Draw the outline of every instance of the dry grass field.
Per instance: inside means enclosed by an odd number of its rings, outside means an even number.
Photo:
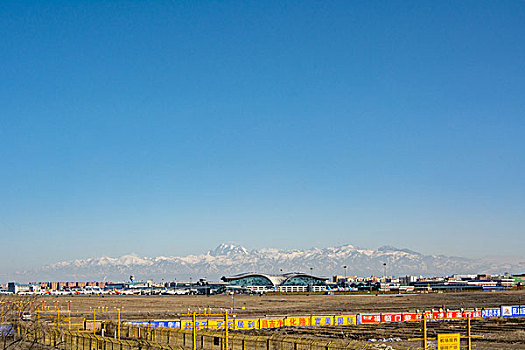
[[[123,318],[129,320],[168,320],[176,318],[190,310],[197,311],[209,308],[218,313],[221,309],[232,309],[235,302],[235,311],[238,317],[257,315],[289,315],[330,314],[410,311],[436,309],[444,306],[450,309],[494,307],[501,305],[516,305],[525,300],[525,290],[508,292],[483,292],[451,293],[364,295],[234,295],[198,296],[194,295],[182,296],[52,296],[39,297],[50,307],[57,301],[62,308],[70,300],[72,313],[83,313],[89,318],[89,309],[103,307],[111,310],[118,308],[125,310]],[[417,349],[418,343],[407,339],[421,336],[419,321],[389,324],[334,327],[283,328],[275,330],[252,330],[247,333],[262,335],[271,335],[276,334],[307,338],[341,339],[358,341],[378,349]],[[484,336],[473,340],[474,348],[479,350],[510,349],[518,349],[525,350],[525,320],[517,319],[484,319],[472,321],[472,333]],[[428,333],[430,338],[438,333],[457,332],[466,335],[466,321],[450,321],[428,322]],[[381,340],[392,338],[397,340],[392,342],[382,342]]]
[[[161,319],[175,317],[190,310],[195,311],[211,308],[213,312],[222,309],[232,309],[235,303],[235,312],[240,315],[290,315],[327,314],[411,311],[444,307],[449,309],[494,307],[501,305],[517,305],[522,299],[525,303],[525,290],[508,292],[484,292],[450,293],[365,295],[235,295],[234,297],[227,295],[203,296],[196,295],[134,296],[66,296],[59,297],[51,296],[40,297],[46,301],[46,305],[52,305],[56,299],[62,305],[70,299],[72,312],[86,312],[92,308],[105,307],[109,309],[120,308],[125,310],[127,318],[136,318]]]

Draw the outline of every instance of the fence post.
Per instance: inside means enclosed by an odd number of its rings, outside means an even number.
[[[195,316],[196,312],[194,310],[193,313],[191,317],[191,331],[193,343],[193,350],[197,350],[197,328],[195,325]]]
[[[423,314],[422,326],[423,336],[423,343],[422,345],[425,350],[427,349],[427,331],[426,316],[424,312]]]
[[[468,314],[467,317],[467,327],[468,345],[468,350],[471,350],[471,323],[470,314]]]

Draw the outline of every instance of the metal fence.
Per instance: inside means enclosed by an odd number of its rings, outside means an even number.
[[[301,338],[281,335],[263,336],[259,336],[234,333],[228,334],[228,350],[298,350],[363,349],[362,343],[355,342],[335,341]],[[178,346],[182,348],[193,348],[194,340],[196,349],[218,350],[226,350],[226,339],[223,332],[211,331],[195,331],[195,340],[192,330],[162,329],[152,329],[131,327],[127,327],[121,330],[121,334],[128,339],[137,339],[146,340],[157,343]]]
[[[75,331],[59,330],[41,327],[31,330],[21,327],[19,336],[23,336],[26,342],[40,344],[49,346],[63,350],[140,350],[144,349],[171,350],[182,350],[181,346],[157,343],[143,339],[120,339]]]
[[[196,331],[195,334],[190,330],[166,329],[147,329],[136,327],[126,327],[121,329],[121,336],[118,340],[116,328],[108,325],[105,330],[106,337],[84,332],[72,331],[48,328],[43,326],[36,328],[19,327],[19,335],[24,337],[26,341],[50,346],[63,350],[172,350],[200,349],[213,350],[332,350],[355,349],[365,349],[369,347],[357,342],[333,341],[300,338],[285,336],[257,336],[241,334],[229,334],[227,343],[223,332],[203,331]]]

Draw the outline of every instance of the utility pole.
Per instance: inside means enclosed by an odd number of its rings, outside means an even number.
[[[225,316],[225,327],[224,325],[225,333],[225,349],[223,350],[228,350],[229,347],[228,342],[228,312],[226,309]]]
[[[118,340],[120,340],[121,334],[121,324],[120,311],[121,311],[119,307],[118,312]]]
[[[312,282],[310,279],[309,286],[309,291],[312,292],[313,292],[313,287]],[[313,267],[308,268],[310,269],[310,276],[312,276]]]
[[[195,350],[197,349],[196,342],[196,312],[193,312],[192,315],[192,336],[193,350]]]
[[[384,270],[384,286],[383,293],[386,293],[387,285],[386,267],[386,261],[384,264],[383,262]]]
[[[425,350],[427,349],[427,331],[426,316],[424,312],[423,314],[422,325],[423,337],[423,341],[422,345]]]
[[[467,317],[467,328],[468,346],[468,350],[471,350],[471,321],[470,314],[468,314]]]

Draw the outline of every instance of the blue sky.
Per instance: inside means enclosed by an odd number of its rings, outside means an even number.
[[[73,258],[131,253],[142,255],[179,255],[204,252],[222,242],[235,242],[248,247],[306,248],[350,244],[373,249],[387,244],[423,252],[474,257],[489,255],[524,256],[525,200],[525,2],[516,1],[290,2],[270,1],[140,2],[13,1],[0,3],[0,234],[4,247],[0,273]]]

